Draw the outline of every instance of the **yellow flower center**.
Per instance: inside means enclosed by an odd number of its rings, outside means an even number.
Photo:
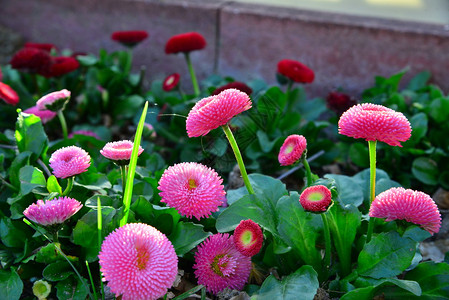
[[[315,201],[313,202],[320,201],[323,199],[324,195],[322,193],[318,192],[313,192],[309,194],[307,198],[310,201]]]
[[[142,270],[146,268],[146,265],[149,259],[150,255],[148,251],[146,251],[145,247],[136,247],[137,255],[137,268],[140,270]]]
[[[188,186],[189,190],[191,190],[197,187],[196,181],[193,179],[189,179],[188,182]]]

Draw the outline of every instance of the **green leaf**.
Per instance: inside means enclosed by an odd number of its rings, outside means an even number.
[[[352,162],[358,166],[364,168],[365,168],[369,167],[369,153],[368,149],[367,144],[358,142],[352,144],[349,149],[349,156]]]
[[[22,248],[25,246],[25,242],[27,238],[27,234],[31,232],[28,227],[24,222],[12,220],[9,218],[3,217],[0,222],[0,237],[3,244],[8,247],[15,248]]]
[[[35,257],[36,262],[48,264],[58,261],[62,261],[65,259],[64,258],[61,254],[56,248],[54,243],[50,243],[50,244],[40,248],[36,255],[36,259]]]
[[[260,130],[258,130],[256,134],[257,134],[258,140],[261,148],[263,152],[267,153],[271,151],[278,140],[280,138],[275,139],[272,141],[270,141],[267,135],[264,131]]]
[[[316,214],[304,211],[299,202],[299,196],[297,192],[292,192],[290,196],[285,196],[280,199],[279,200],[276,207],[276,213],[279,219],[277,229],[280,236],[287,245],[291,247],[293,251],[298,254],[302,261],[312,266],[317,270],[321,270],[321,255],[319,250],[315,247],[317,239],[322,228],[322,219]]]
[[[323,176],[326,178],[333,179],[338,192],[338,197],[336,200],[343,206],[347,206],[345,205],[351,204],[357,207],[363,203],[364,198],[364,194],[361,187],[358,182],[358,181],[349,176],[333,174],[327,174]]]
[[[449,117],[449,100],[448,98],[440,97],[442,98],[437,98],[433,100],[427,108],[428,108],[429,115],[437,122],[439,123],[447,121]]]
[[[317,278],[317,274],[311,266],[307,265],[303,266],[295,272],[287,276],[280,281],[278,280],[272,275],[266,278],[261,287],[258,293],[250,298],[256,300],[274,300],[272,299],[280,300],[284,299],[285,300],[295,299],[308,300],[308,299],[313,300],[316,293],[319,287],[319,283]]]
[[[430,185],[434,185],[438,184],[438,180],[439,172],[437,163],[433,160],[429,158],[425,157],[419,157],[413,160],[412,167],[412,172],[415,177],[420,181],[426,184]]]
[[[73,271],[70,265],[67,261],[60,261],[58,262],[52,263],[46,266],[43,271],[42,274],[45,279],[51,281],[59,281],[68,278],[73,272]]]
[[[124,99],[123,99],[114,104],[114,114],[115,116],[119,116],[121,118],[131,118],[135,116],[136,112],[138,112],[141,108],[145,101],[144,98],[138,95],[132,95]]]
[[[301,112],[301,117],[306,120],[311,121],[317,120],[321,114],[327,111],[326,103],[325,99],[321,98],[316,98],[312,99],[304,99],[304,101],[298,101],[295,106],[296,111]],[[301,92],[304,93],[304,91]]]
[[[358,288],[348,292],[341,297],[340,300],[353,300],[368,299],[372,299],[374,288],[373,286],[367,286],[369,287]]]
[[[383,170],[376,168],[376,195],[392,187],[399,187],[400,184],[390,179],[389,175]],[[364,196],[364,201],[369,201],[370,195],[370,169],[368,168],[358,173],[352,177],[362,188]]]
[[[403,143],[403,147],[411,148],[419,142],[422,138],[426,136],[428,128],[428,119],[426,114],[421,112],[416,114],[412,117],[409,120],[412,129],[411,138],[407,141]]]
[[[411,90],[416,91],[424,87],[425,87],[431,76],[431,73],[428,71],[422,71],[413,77],[410,81],[407,87],[408,90]]]
[[[47,190],[51,193],[55,192],[56,193],[62,194],[62,189],[58,182],[57,178],[53,175],[51,175],[47,180]]]
[[[58,299],[84,300],[86,299],[88,295],[87,284],[87,280],[83,278],[84,283],[77,277],[71,276],[59,282],[56,286]]]
[[[177,255],[181,257],[199,244],[209,236],[212,234],[204,231],[204,227],[202,225],[193,223],[179,222],[176,226],[174,231],[169,237],[175,249]]]
[[[21,185],[20,186],[20,191],[22,195],[25,195],[31,192],[34,188],[39,187],[45,187],[46,185],[46,181],[42,171],[32,166],[28,165],[21,168],[19,172],[19,177]]]
[[[98,58],[92,55],[78,55],[76,58],[82,66],[86,66],[87,67],[95,65],[98,61]]]
[[[430,261],[419,264],[416,268],[409,272],[405,275],[404,279],[409,280],[413,280],[419,283],[422,290],[422,294],[419,298],[413,295],[407,295],[407,299],[449,299],[449,264],[445,263],[437,263]]]
[[[213,144],[211,148],[208,149],[208,153],[209,152],[217,156],[222,156],[225,154],[228,147],[228,144],[226,140],[222,138],[217,138]]]
[[[374,278],[385,278],[395,276],[404,271],[411,263],[414,256],[417,243],[409,238],[403,238],[396,232],[389,232],[387,233],[381,233],[374,237],[370,242],[365,245],[358,258],[358,273],[363,276],[368,276]]]
[[[16,126],[15,136],[19,152],[30,151],[38,157],[48,148],[48,140],[41,122],[40,118],[34,115],[30,114],[25,114],[20,112],[17,119]]]
[[[19,299],[22,293],[23,287],[23,283],[19,276],[14,269],[5,270],[0,268],[0,288],[2,299],[14,300]]]
[[[20,170],[22,167],[30,164],[30,158],[33,152],[27,151],[18,154],[13,161],[9,169],[9,176],[11,184],[18,188],[20,188],[20,181],[19,176]]]

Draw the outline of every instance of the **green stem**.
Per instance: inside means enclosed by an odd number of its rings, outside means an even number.
[[[309,187],[312,183],[312,175],[311,170],[309,165],[305,153],[302,157],[302,162],[306,171],[307,182],[306,183],[306,187]]]
[[[98,249],[99,253],[101,251],[102,239],[102,211],[101,202],[99,197],[97,197],[97,224],[98,244]],[[100,272],[100,281],[102,294],[102,300],[106,299],[105,298],[105,295],[103,281],[101,280],[102,276],[101,270]]]
[[[369,148],[370,170],[370,207],[375,198],[375,194],[376,172],[376,141],[368,141]],[[374,227],[374,218],[370,218],[367,233],[366,243],[368,243],[371,239]]]
[[[63,193],[62,192],[62,196],[67,196],[71,191],[73,187],[74,180],[74,176],[72,176],[67,178],[67,186]]]
[[[125,63],[124,70],[125,74],[129,74],[131,70],[132,62],[133,49],[132,48],[128,48],[126,53],[127,53],[126,61]]]
[[[63,132],[64,140],[66,140],[68,139],[68,135],[67,124],[64,116],[62,110],[59,110],[57,113],[58,117],[60,121]]]
[[[198,97],[200,93],[200,90],[198,84],[193,67],[189,54],[190,53],[185,53],[185,57],[188,67],[192,82],[194,90],[195,96]]]
[[[339,228],[331,211],[327,216],[327,217],[332,229],[332,233],[334,244],[341,266],[341,277],[345,277],[350,273],[351,269],[351,246],[345,243],[339,231]]]
[[[57,229],[56,231],[52,233],[52,237],[53,243],[58,244],[59,244],[58,231]]]
[[[4,185],[8,187],[14,191],[17,192],[20,190],[14,186],[6,181],[2,176],[0,176],[0,180],[2,183]]]
[[[126,182],[127,166],[123,165],[120,165],[121,174],[122,184],[122,198],[123,198],[125,191]]]
[[[324,262],[325,272],[328,273],[330,267],[331,255],[331,240],[329,226],[327,218],[324,212],[320,214],[322,219],[324,229],[325,245],[325,251]]]
[[[236,141],[228,124],[227,124],[223,126],[222,127],[234,153],[238,164],[240,169],[241,174],[245,185],[247,189],[249,194],[255,194],[255,193],[250,183],[242,157]]]
[[[201,290],[201,300],[205,300],[206,298],[206,289],[204,286]]]
[[[94,299],[97,300],[98,298],[97,296],[95,287],[92,276],[89,265],[88,264],[87,259],[85,262],[87,270],[88,270],[88,274],[90,279],[91,284],[94,296]]]

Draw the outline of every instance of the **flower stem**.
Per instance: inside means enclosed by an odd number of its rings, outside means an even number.
[[[99,197],[97,197],[97,225],[98,245],[98,250],[100,253],[102,242],[102,211],[101,202]],[[104,300],[105,299],[105,295],[103,281],[101,280],[102,274],[100,270],[100,281],[102,296],[102,300]]]
[[[72,176],[67,178],[67,186],[63,193],[62,192],[62,196],[67,196],[71,191],[73,187],[74,180],[74,176]]]
[[[309,165],[305,153],[302,157],[302,162],[306,171],[307,180],[306,185],[306,187],[309,187],[312,183],[312,175],[311,170]]]
[[[58,117],[60,121],[63,133],[64,139],[65,140],[69,139],[68,138],[67,124],[64,116],[62,110],[59,110],[57,113]]]
[[[368,141],[369,148],[370,168],[370,207],[375,197],[376,170],[376,145],[377,141]],[[373,232],[374,224],[374,218],[370,218],[367,233],[366,244],[370,241]]]
[[[195,96],[199,96],[200,92],[200,90],[198,84],[193,67],[189,54],[190,53],[185,53],[185,58],[187,63],[191,78],[194,90]]]
[[[255,193],[250,183],[242,157],[236,141],[228,124],[227,124],[223,126],[222,127],[234,153],[238,164],[240,169],[241,174],[245,185],[247,189],[249,194],[255,194]]]
[[[94,299],[97,300],[98,298],[97,296],[95,287],[92,276],[89,265],[87,260],[85,260],[86,267],[87,269],[91,284],[93,292]]]
[[[286,104],[288,105],[284,106],[288,109],[285,111],[284,109],[284,113],[291,111],[292,111],[293,105],[293,101],[290,101],[290,94],[293,83],[293,80],[289,79],[287,86],[286,92],[285,94],[286,100]]]
[[[324,265],[326,273],[329,271],[331,258],[331,239],[330,234],[328,221],[326,216],[325,213],[320,213],[323,223],[324,230],[325,244],[325,248]]]
[[[122,198],[125,192],[126,181],[127,167],[126,165],[120,165],[121,176],[122,182]]]

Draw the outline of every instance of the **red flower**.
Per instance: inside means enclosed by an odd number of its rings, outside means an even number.
[[[132,47],[136,45],[146,39],[150,35],[145,31],[140,30],[142,31],[135,30],[137,31],[118,31],[114,32],[111,36],[111,39],[120,43],[128,47]]]
[[[169,91],[173,90],[178,84],[180,79],[180,74],[176,73],[174,73],[166,77],[163,83],[163,90],[168,92]]]
[[[22,71],[26,71],[34,73],[38,73],[47,72],[51,64],[51,57],[48,52],[39,49],[33,48],[23,48],[14,54],[10,62],[12,68],[17,69]]]
[[[340,116],[347,110],[351,107],[357,104],[357,101],[346,94],[334,91],[334,92],[329,93],[326,99],[327,103],[327,107],[333,111],[339,116]]]
[[[64,75],[73,71],[79,68],[80,64],[79,63],[75,58],[71,57],[54,57],[50,66],[47,72],[43,72],[40,74],[48,78],[53,77],[58,77]]]
[[[3,99],[6,103],[16,106],[19,101],[19,97],[17,93],[8,85],[4,83],[0,82],[0,99]]]
[[[236,82],[231,82],[216,89],[210,94],[212,95],[216,95],[220,94],[224,90],[233,88],[241,91],[249,95],[252,93],[252,89],[249,86],[242,82],[234,81]]]
[[[331,192],[326,186],[320,185],[312,186],[305,189],[300,196],[299,202],[303,206],[304,210],[312,212],[323,212],[327,210],[332,201],[332,197]]]
[[[28,42],[23,46],[26,48],[33,48],[46,51],[49,52],[51,52],[52,49],[57,49],[55,45],[48,43],[36,43]]]
[[[263,234],[261,229],[259,225],[252,220],[248,219],[249,220],[242,220],[236,228],[234,232],[234,242],[237,249],[241,253],[245,256],[249,256],[250,257],[256,255],[260,250],[262,246],[263,242]]]
[[[206,47],[206,41],[202,35],[196,32],[190,32],[172,36],[167,42],[165,48],[165,54],[175,54],[181,52],[187,53],[196,50],[200,50]]]
[[[313,82],[315,76],[313,70],[298,61],[285,59],[278,62],[278,73],[296,82],[301,83],[309,83]]]

